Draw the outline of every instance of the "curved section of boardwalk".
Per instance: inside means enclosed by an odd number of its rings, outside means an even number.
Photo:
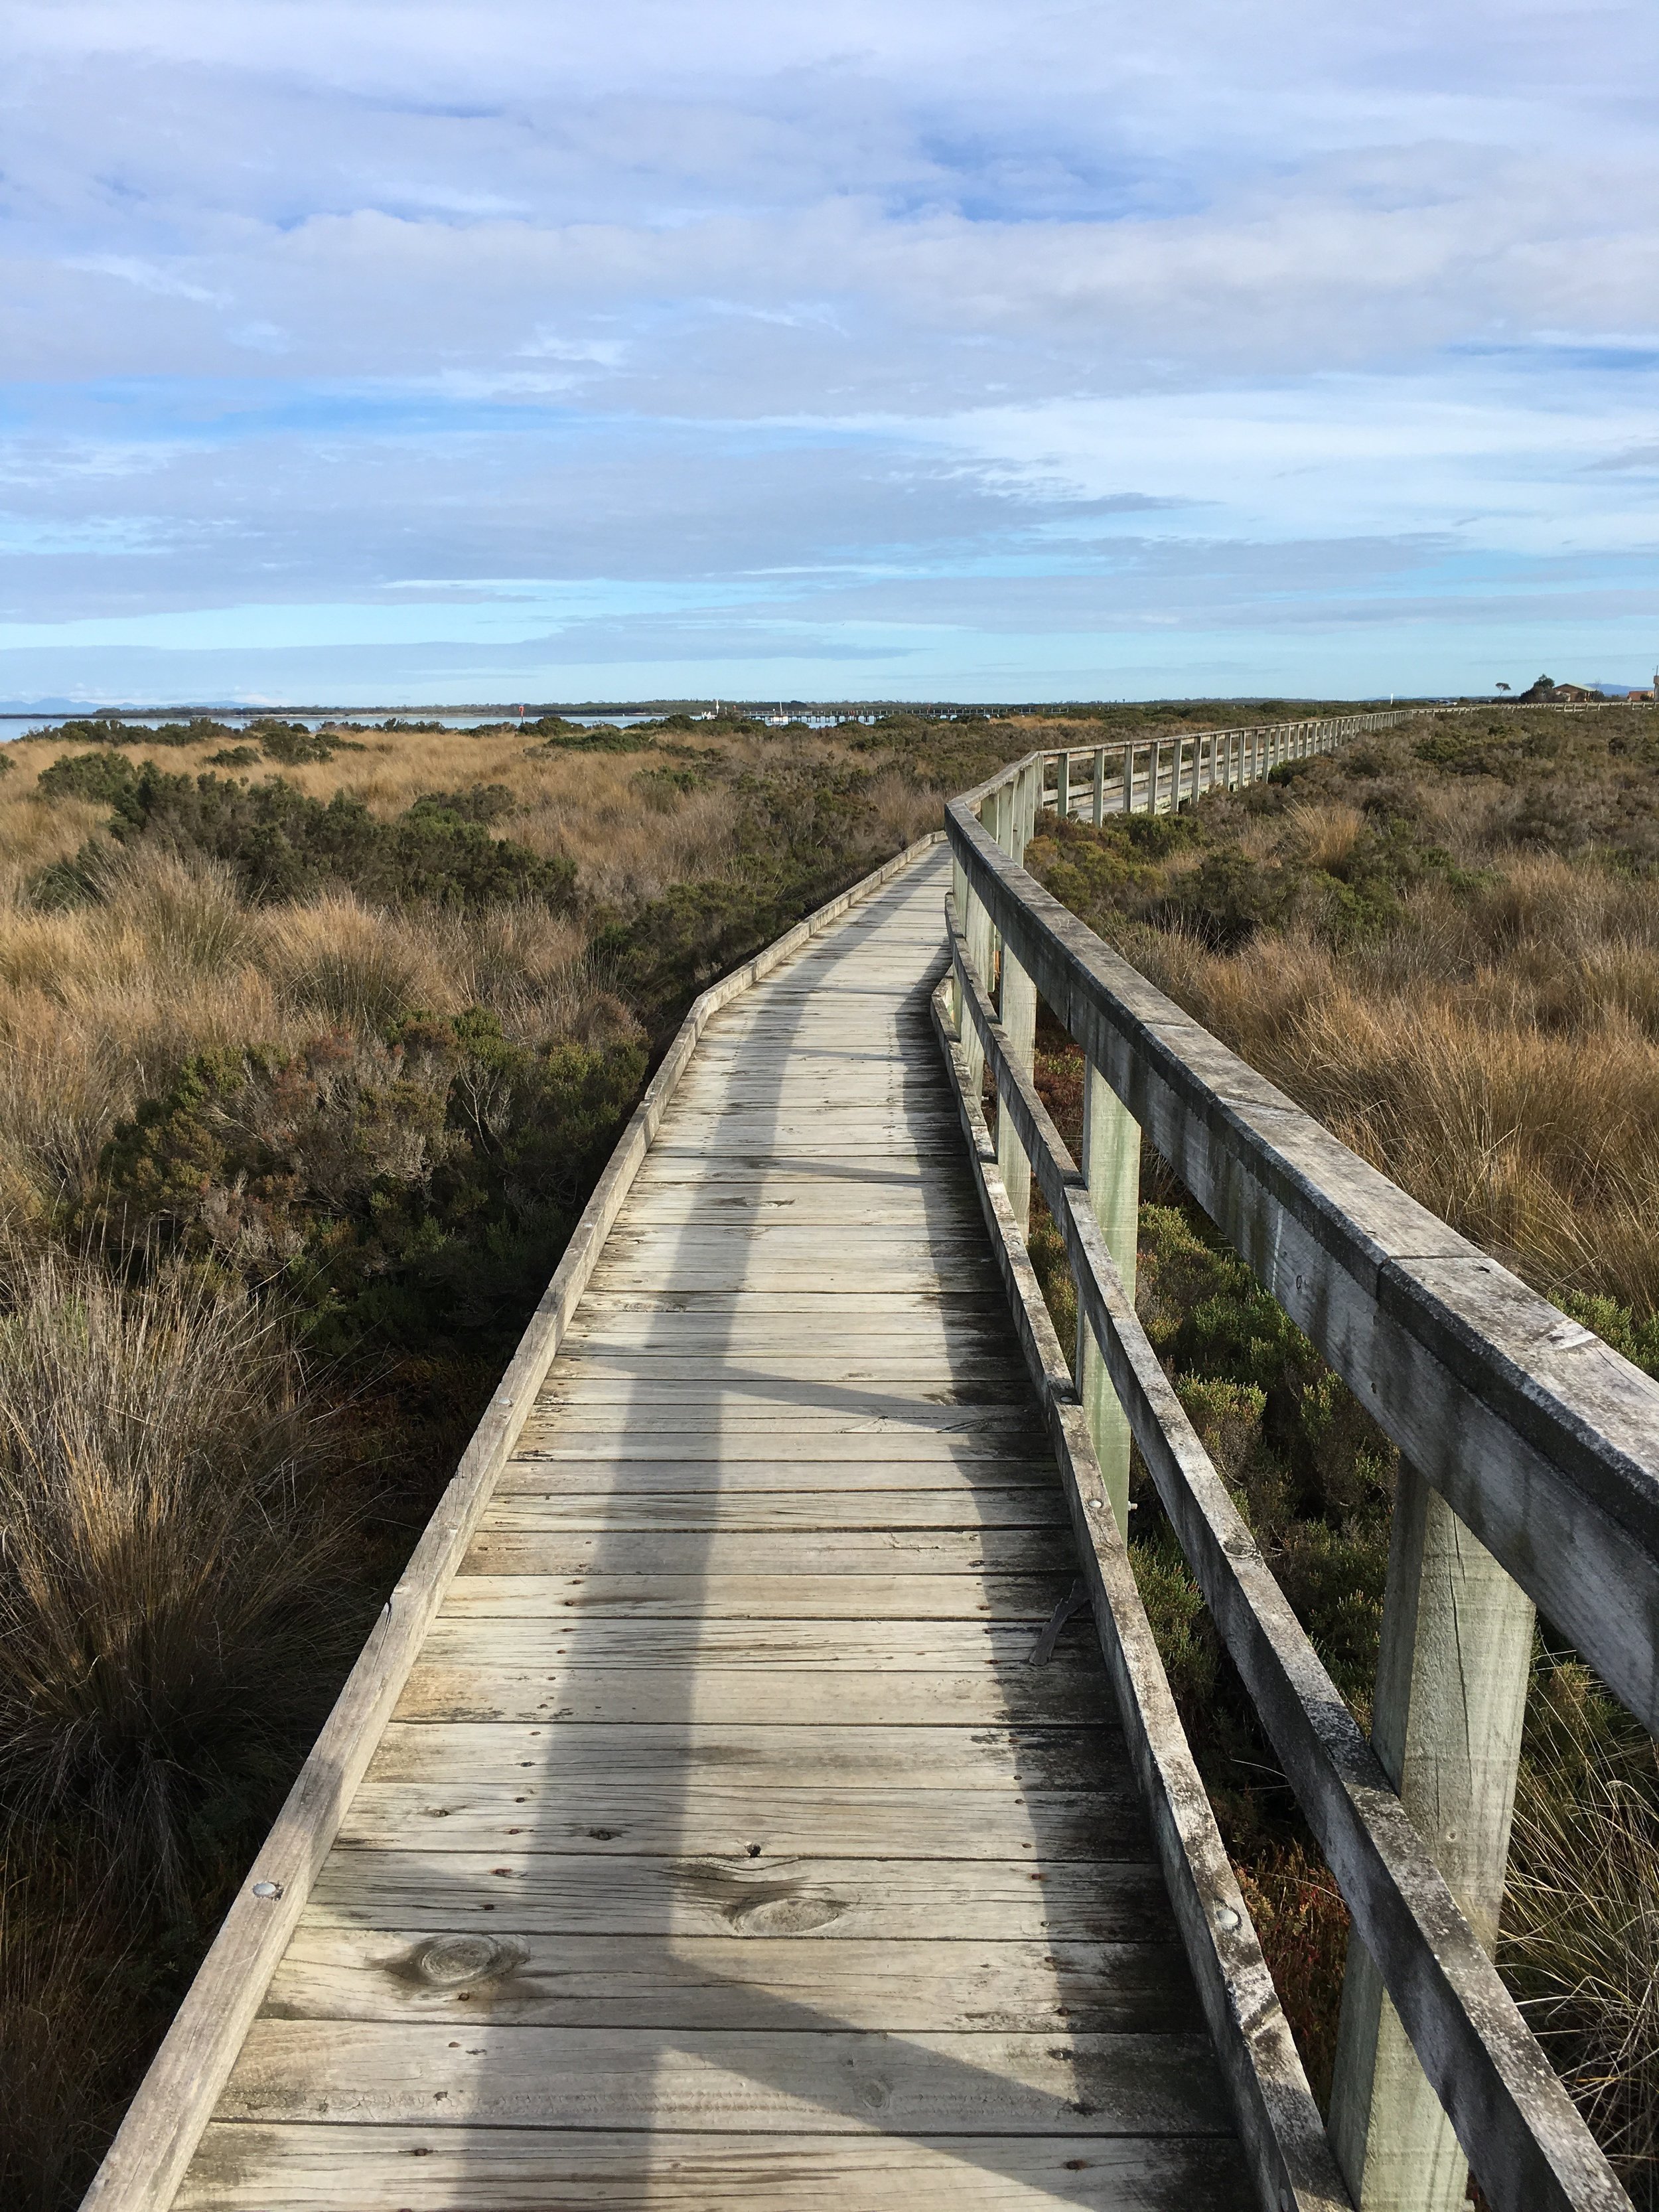
[[[1037,1665],[1032,1646],[1073,1579],[1061,1495],[991,1260],[926,1012],[947,868],[942,854],[903,875],[716,1018],[701,1043],[309,1902],[177,2202],[192,2211],[652,2211],[912,2212],[1243,2205],[1243,2165],[1143,1824],[1086,1612]]]

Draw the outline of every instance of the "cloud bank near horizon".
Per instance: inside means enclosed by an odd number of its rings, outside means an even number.
[[[0,195],[7,423],[0,464],[0,693],[18,699],[756,696],[1011,696],[1475,689],[1539,672],[1635,682],[1652,663],[1659,292],[1659,155],[1647,115],[1659,22],[1636,9],[1457,0],[1364,15],[1294,0],[1015,9],[1002,0],[833,0],[809,13],[738,0],[681,7],[239,0],[238,7],[27,0],[15,8]]]

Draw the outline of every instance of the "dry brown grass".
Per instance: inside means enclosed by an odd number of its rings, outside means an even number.
[[[285,1704],[283,1690],[309,1660],[336,1534],[307,1482],[317,1437],[298,1371],[278,1323],[239,1289],[168,1267],[140,1286],[122,1287],[94,1262],[53,1255],[13,1267],[0,1334],[0,1790],[11,1817],[34,1823],[82,1814],[139,1881],[141,1866],[173,1901],[184,1896],[187,1826],[206,1766],[245,1767]]]
[[[1364,831],[1364,817],[1358,808],[1340,801],[1310,802],[1294,802],[1287,811],[1288,834],[1304,858],[1314,867],[1333,871],[1340,868],[1350,857]]]
[[[856,757],[833,733],[778,739],[727,731],[668,740],[678,750],[611,753],[545,747],[512,729],[481,733],[458,731],[354,733],[361,750],[341,752],[327,762],[244,769],[246,775],[276,775],[311,797],[325,800],[339,791],[362,801],[379,818],[390,819],[425,793],[474,784],[499,785],[511,792],[514,804],[495,827],[544,855],[573,859],[585,894],[607,904],[628,904],[659,896],[669,885],[715,872],[735,850],[729,791],[641,792],[636,780],[642,771],[691,756],[716,764],[723,775],[775,772],[793,757],[843,767]],[[86,743],[42,739],[8,749],[14,772],[0,780],[0,898],[16,892],[39,867],[73,854],[107,818],[104,806],[38,796],[38,777],[55,759],[88,751]],[[869,797],[876,817],[871,848],[902,844],[942,818],[941,802],[895,774],[875,777]],[[180,746],[125,745],[121,753],[137,768],[149,760],[167,774],[204,774],[224,739]]]
[[[100,904],[43,914],[15,901],[0,908],[0,1215],[20,1235],[85,1184],[114,1127],[193,1053],[223,1048],[291,1052],[323,1029],[374,1033],[411,1011],[447,1015],[479,1004],[498,1013],[508,1036],[540,1041],[582,1030],[599,993],[579,926],[540,907],[507,907],[477,915],[372,908],[343,890],[307,902],[252,910],[240,902],[228,876],[211,863],[143,846],[116,856]]]
[[[1571,1662],[1543,1668],[1531,1710],[1528,1752],[1520,1778],[1504,1911],[1504,1964],[1528,2016],[1627,2185],[1649,2194],[1659,2175],[1659,1781],[1653,1746],[1615,1708],[1583,1667]]]
[[[95,1261],[11,1252],[0,1288],[0,2067],[7,2111],[0,2137],[0,2197],[30,2212],[52,2212],[83,2187],[157,2027],[178,1943],[189,1942],[191,1912],[224,1881],[221,1838],[285,1773],[343,1648],[344,1521],[318,1479],[324,1434],[282,1332],[238,1290],[169,1270],[123,1289]]]
[[[1133,931],[1125,949],[1208,1027],[1414,1196],[1544,1289],[1605,1293],[1644,1314],[1659,1306],[1659,956],[1650,916],[1632,916],[1629,885],[1594,886],[1574,902],[1561,897],[1559,935],[1539,932],[1540,893],[1573,872],[1559,863],[1527,862],[1491,892],[1457,909],[1441,896],[1419,898],[1396,935],[1356,956],[1298,932],[1225,956],[1170,932]]]
[[[64,1865],[36,1839],[23,1848],[0,1887],[0,2081],[5,2084],[6,2110],[0,2132],[0,2200],[15,2212],[52,2212],[77,2198],[119,2116],[130,2074],[155,2031],[149,2008],[135,2000],[133,1928],[115,1874],[92,1875]],[[88,2021],[97,2021],[100,2033],[88,2038]]]

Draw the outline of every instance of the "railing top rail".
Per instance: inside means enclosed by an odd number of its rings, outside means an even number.
[[[1649,1729],[1659,1732],[1659,1384],[1563,1314],[1350,1150],[1123,961],[995,844],[975,816],[975,805],[1006,775],[947,807],[947,836],[969,884],[1048,1004],[1279,1304],[1308,1334],[1393,1439]]]

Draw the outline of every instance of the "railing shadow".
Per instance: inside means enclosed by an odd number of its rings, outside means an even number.
[[[447,2069],[438,2109],[422,2062],[368,2100],[382,2119],[419,2129],[431,2185],[496,2203],[505,2130],[613,2130],[638,2139],[639,2202],[658,2160],[709,2134],[744,2136],[761,2167],[798,2140],[918,2142],[998,2185],[1082,2206],[1136,2200],[1133,2165],[1158,2165],[1160,2202],[1247,2203],[1230,2120],[1160,1885],[1086,1615],[1038,1667],[1032,1645],[1070,1578],[1072,1555],[1057,1474],[1007,1321],[926,1012],[937,967],[873,1018],[896,1024],[888,1048],[847,1044],[836,1003],[897,896],[890,890],[713,1025],[647,1162],[560,1359],[313,1898],[306,1945],[271,1990],[277,2019],[301,1987],[332,2017],[394,2021]],[[994,1562],[987,1618],[923,1620],[793,1615],[781,1592],[731,1593],[744,1558],[785,1561],[866,1532],[909,1559],[923,1538]],[[915,1157],[825,1157],[810,1143],[815,1115],[884,1066]],[[831,1364],[882,1370],[834,1378],[772,1371],[803,1313]],[[481,1577],[540,1574],[534,1613],[491,1610]],[[906,878],[919,936],[936,933],[942,868]],[[414,1826],[442,1843],[388,1869],[382,1852]],[[816,1237],[768,1234],[806,1196]],[[884,1301],[807,1288],[816,1268]],[[718,1109],[719,1148],[689,1141]],[[398,2203],[422,2206],[416,2179],[398,2180]],[[768,1048],[721,1050],[755,1030]]]

